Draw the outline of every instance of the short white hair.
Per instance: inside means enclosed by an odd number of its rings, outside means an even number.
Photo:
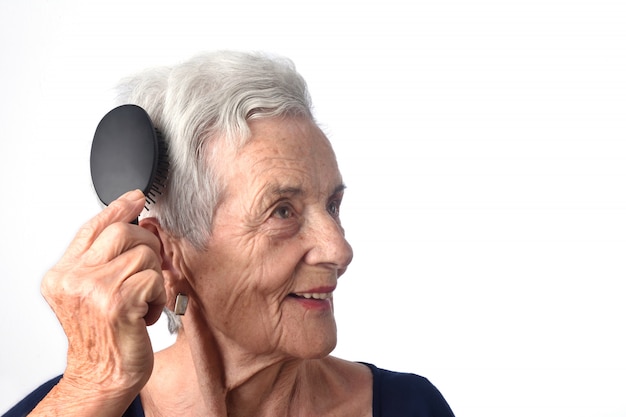
[[[202,248],[210,234],[213,214],[223,186],[211,164],[211,148],[215,143],[224,141],[232,146],[242,147],[250,137],[249,119],[283,116],[304,116],[313,119],[310,97],[306,83],[290,59],[259,52],[218,51],[199,55],[179,65],[149,69],[121,81],[118,86],[118,104],[136,104],[145,109],[168,145],[169,171],[164,191],[149,208],[149,215],[157,218],[164,229],[175,236],[184,238],[197,248]],[[180,319],[167,309],[170,320],[170,331],[175,332],[180,326]]]

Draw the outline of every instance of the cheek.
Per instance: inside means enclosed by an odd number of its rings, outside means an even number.
[[[267,249],[256,265],[256,270],[250,272],[253,274],[258,273],[257,278],[255,280],[258,284],[257,290],[266,294],[282,290],[285,292],[285,296],[291,291],[293,291],[294,282],[297,271],[305,253],[298,239],[288,239],[290,240],[273,241],[268,245]]]
[[[277,313],[283,300],[293,289],[294,275],[304,254],[303,240],[299,233],[292,234],[292,228],[288,227],[291,238],[285,238],[286,229],[280,229],[284,233],[272,234],[262,233],[258,230],[250,231],[235,230],[222,227],[210,239],[207,250],[197,254],[191,262],[192,285],[196,291],[206,311],[216,316],[233,315],[245,315],[247,310],[258,310],[260,315],[267,311],[270,315]]]
[[[281,256],[275,256],[273,252],[264,250],[258,245],[249,244],[236,247],[232,250],[208,251],[201,261],[194,265],[190,281],[200,301],[209,315],[213,317],[240,316],[250,310],[260,310],[259,314],[286,295],[285,287],[293,273],[293,269],[281,261]]]

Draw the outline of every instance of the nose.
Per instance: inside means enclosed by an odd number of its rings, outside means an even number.
[[[316,265],[334,269],[338,271],[338,276],[344,273],[353,258],[353,251],[351,246],[346,239],[344,230],[340,223],[326,212],[324,212],[311,221],[308,228],[308,234],[311,241],[311,245],[305,257],[305,262],[311,265]]]

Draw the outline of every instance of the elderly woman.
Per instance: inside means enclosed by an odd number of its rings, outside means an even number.
[[[339,215],[345,187],[330,143],[313,118],[306,84],[287,59],[257,54],[222,52],[203,55],[175,67],[154,69],[127,80],[121,85],[122,101],[143,106],[168,141],[170,168],[166,191],[136,226],[130,222],[141,213],[146,201],[141,191],[127,192],[82,227],[58,264],[43,278],[42,292],[60,320],[68,339],[67,366],[63,375],[41,386],[6,415],[49,416],[453,416],[439,391],[423,377],[379,369],[373,365],[346,361],[329,356],[336,343],[336,327],[333,312],[333,291],[352,259],[352,250],[345,238]],[[178,333],[174,345],[154,354],[145,326],[155,323],[165,306],[172,330]]]

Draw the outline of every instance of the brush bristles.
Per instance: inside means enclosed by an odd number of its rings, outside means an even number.
[[[146,203],[145,208],[148,212],[150,206],[156,203],[156,199],[163,194],[165,188],[169,170],[168,147],[167,143],[164,139],[163,136],[159,130],[155,128],[158,146],[158,157],[156,171],[150,188],[146,196]]]

